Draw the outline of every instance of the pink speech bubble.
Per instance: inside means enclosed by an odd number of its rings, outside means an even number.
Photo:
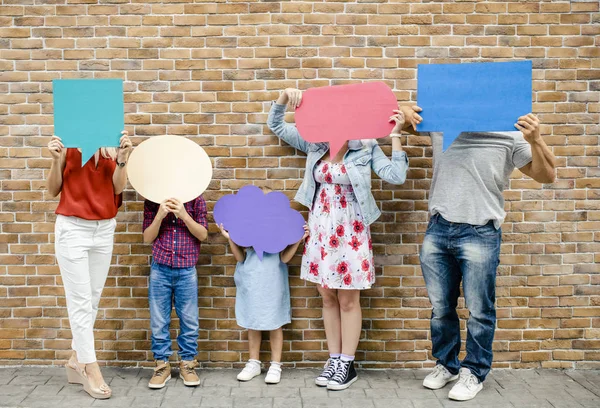
[[[296,110],[295,118],[297,129],[304,140],[314,143],[323,142],[329,142],[331,157],[335,156],[347,140],[368,139],[374,139],[388,136],[394,127],[394,123],[388,120],[399,107],[395,96],[391,89],[383,82],[370,82],[366,83],[335,86],[308,89],[303,93],[301,105]]]

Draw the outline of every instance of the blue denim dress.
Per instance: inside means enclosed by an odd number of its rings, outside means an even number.
[[[234,276],[236,288],[236,299],[235,310],[237,325],[247,329],[265,331],[275,330],[291,322],[291,315],[290,292],[288,277],[288,266],[280,260],[280,255],[264,253],[262,262],[258,257],[255,251],[251,248],[247,248],[245,262],[238,262]]]

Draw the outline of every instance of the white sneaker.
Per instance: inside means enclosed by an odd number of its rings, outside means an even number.
[[[438,364],[431,373],[426,376],[423,382],[423,386],[430,389],[434,390],[442,388],[449,382],[453,381],[459,378],[459,375],[454,375],[449,372],[442,364]]]
[[[238,374],[237,379],[240,381],[249,381],[255,377],[261,374],[261,362],[257,360],[250,359],[246,364],[243,370]]]
[[[478,379],[469,369],[464,367],[460,369],[460,376],[459,380],[453,387],[450,391],[448,395],[449,399],[460,401],[464,401],[473,399],[477,394],[477,393],[483,389],[483,385]]]
[[[270,384],[277,384],[280,382],[282,370],[281,365],[281,363],[271,362],[269,369],[265,378],[265,383]]]

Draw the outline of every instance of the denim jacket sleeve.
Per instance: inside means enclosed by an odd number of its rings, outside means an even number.
[[[372,153],[372,167],[374,171],[380,178],[389,183],[399,185],[403,184],[405,182],[408,169],[408,159],[406,153],[403,151],[393,151],[391,161],[384,153],[379,145],[374,145]]]
[[[274,103],[272,106],[268,116],[267,124],[270,130],[281,139],[293,147],[306,153],[308,153],[310,143],[302,139],[295,125],[288,124],[284,120],[286,105]]]

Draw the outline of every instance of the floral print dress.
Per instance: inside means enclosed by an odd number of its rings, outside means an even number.
[[[316,165],[314,172],[315,181],[319,184],[312,208],[309,214],[308,223],[310,234],[305,244],[301,270],[301,278],[321,285],[325,288],[334,289],[369,289],[375,281],[372,247],[369,226],[364,224],[344,163],[330,163],[322,161]]]

